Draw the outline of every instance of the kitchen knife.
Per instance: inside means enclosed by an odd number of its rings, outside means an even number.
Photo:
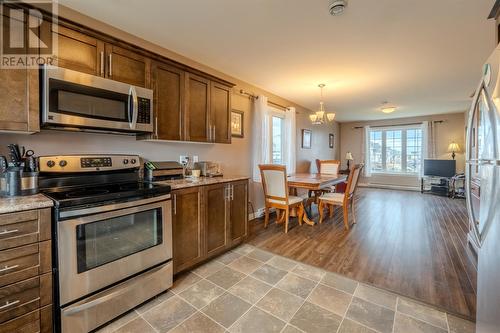
[[[8,164],[7,159],[5,156],[0,156],[0,173],[6,172],[7,168],[8,168]]]

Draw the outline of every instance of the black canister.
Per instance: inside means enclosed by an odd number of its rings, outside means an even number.
[[[18,167],[9,167],[5,173],[6,189],[6,193],[4,193],[8,196],[20,196],[22,193],[22,187],[21,178],[22,168]]]

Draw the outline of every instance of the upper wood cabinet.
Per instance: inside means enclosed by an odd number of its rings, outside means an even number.
[[[104,77],[137,86],[144,87],[150,87],[150,74],[151,60],[143,55],[110,43],[106,43],[99,39],[61,25],[59,25],[57,33],[58,43],[57,65],[61,67],[70,69],[81,72]]]
[[[107,64],[106,73],[107,78],[141,87],[150,87],[150,70],[151,62],[149,58],[109,43],[105,45],[106,61]]]
[[[183,120],[184,110],[184,92],[185,84],[184,80],[185,75],[183,71],[175,67],[163,63],[155,62],[152,70],[153,76],[155,114],[155,139],[166,140],[184,140]]]
[[[57,60],[56,62],[57,66],[94,75],[104,76],[105,61],[104,56],[104,42],[95,38],[67,28],[60,25],[57,31],[58,49]]]
[[[39,132],[39,87],[38,70],[34,69],[0,69],[0,131],[12,131],[28,133]],[[4,37],[8,36],[10,27],[9,22],[10,18],[5,15],[2,19]],[[18,50],[25,53],[27,49],[25,45],[24,51]]]
[[[231,113],[231,88],[222,84],[211,82],[211,101],[210,116],[212,132],[211,138],[213,142],[222,143],[231,143],[230,119]]]
[[[186,139],[189,141],[210,142],[212,134],[210,120],[210,80],[190,73],[186,73],[186,103],[185,110],[186,132]]]

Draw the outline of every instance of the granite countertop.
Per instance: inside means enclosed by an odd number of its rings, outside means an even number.
[[[155,182],[159,184],[170,185],[173,190],[192,187],[202,186],[214,184],[223,183],[241,180],[246,180],[250,178],[249,176],[224,176],[222,177],[201,177],[197,179],[189,178],[170,180]]]
[[[53,206],[53,201],[47,197],[42,194],[36,194],[34,195],[26,196],[8,197],[4,197],[0,196],[0,214],[9,213],[28,210],[45,208]]]

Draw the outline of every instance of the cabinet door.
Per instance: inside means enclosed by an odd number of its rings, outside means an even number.
[[[206,222],[205,232],[206,238],[206,249],[207,257],[225,248],[227,244],[227,235],[228,227],[227,223],[228,217],[226,192],[227,188],[227,184],[217,184],[204,187],[205,220]]]
[[[242,242],[247,236],[248,232],[248,180],[244,180],[231,183],[232,187],[231,193],[232,191],[230,210],[230,241],[232,245]]]
[[[173,210],[172,214],[173,232],[173,257],[174,273],[184,270],[194,265],[202,259],[204,246],[203,241],[203,230],[201,210],[201,195],[199,187],[177,190],[172,192],[173,200]]]
[[[185,115],[187,140],[192,141],[204,142],[211,141],[210,130],[210,116],[209,112],[210,106],[210,80],[186,72],[186,102]]]
[[[144,87],[150,87],[150,66],[151,62],[149,58],[112,44],[106,44],[106,62],[107,60],[106,76],[111,79],[137,86]]]
[[[212,140],[217,143],[231,143],[230,119],[231,105],[231,88],[214,82],[211,82],[211,107],[210,112],[213,135]]]
[[[0,131],[15,131],[32,133],[39,131],[39,100],[38,71],[34,69],[0,69],[0,96],[2,96],[2,103],[0,103]],[[5,16],[2,19],[2,28],[5,36],[10,35],[9,17]],[[26,53],[27,49],[25,44],[23,50],[19,50],[19,53]],[[18,27],[25,27],[24,23],[19,21]]]
[[[160,63],[155,63],[153,69],[156,118],[156,138],[164,140],[182,140],[184,135],[182,128],[182,119],[184,108],[183,102],[184,100],[184,71],[168,65]]]
[[[94,75],[104,76],[105,59],[104,58],[104,43],[96,38],[89,36],[63,26],[59,26],[56,37],[58,42],[57,66]]]

